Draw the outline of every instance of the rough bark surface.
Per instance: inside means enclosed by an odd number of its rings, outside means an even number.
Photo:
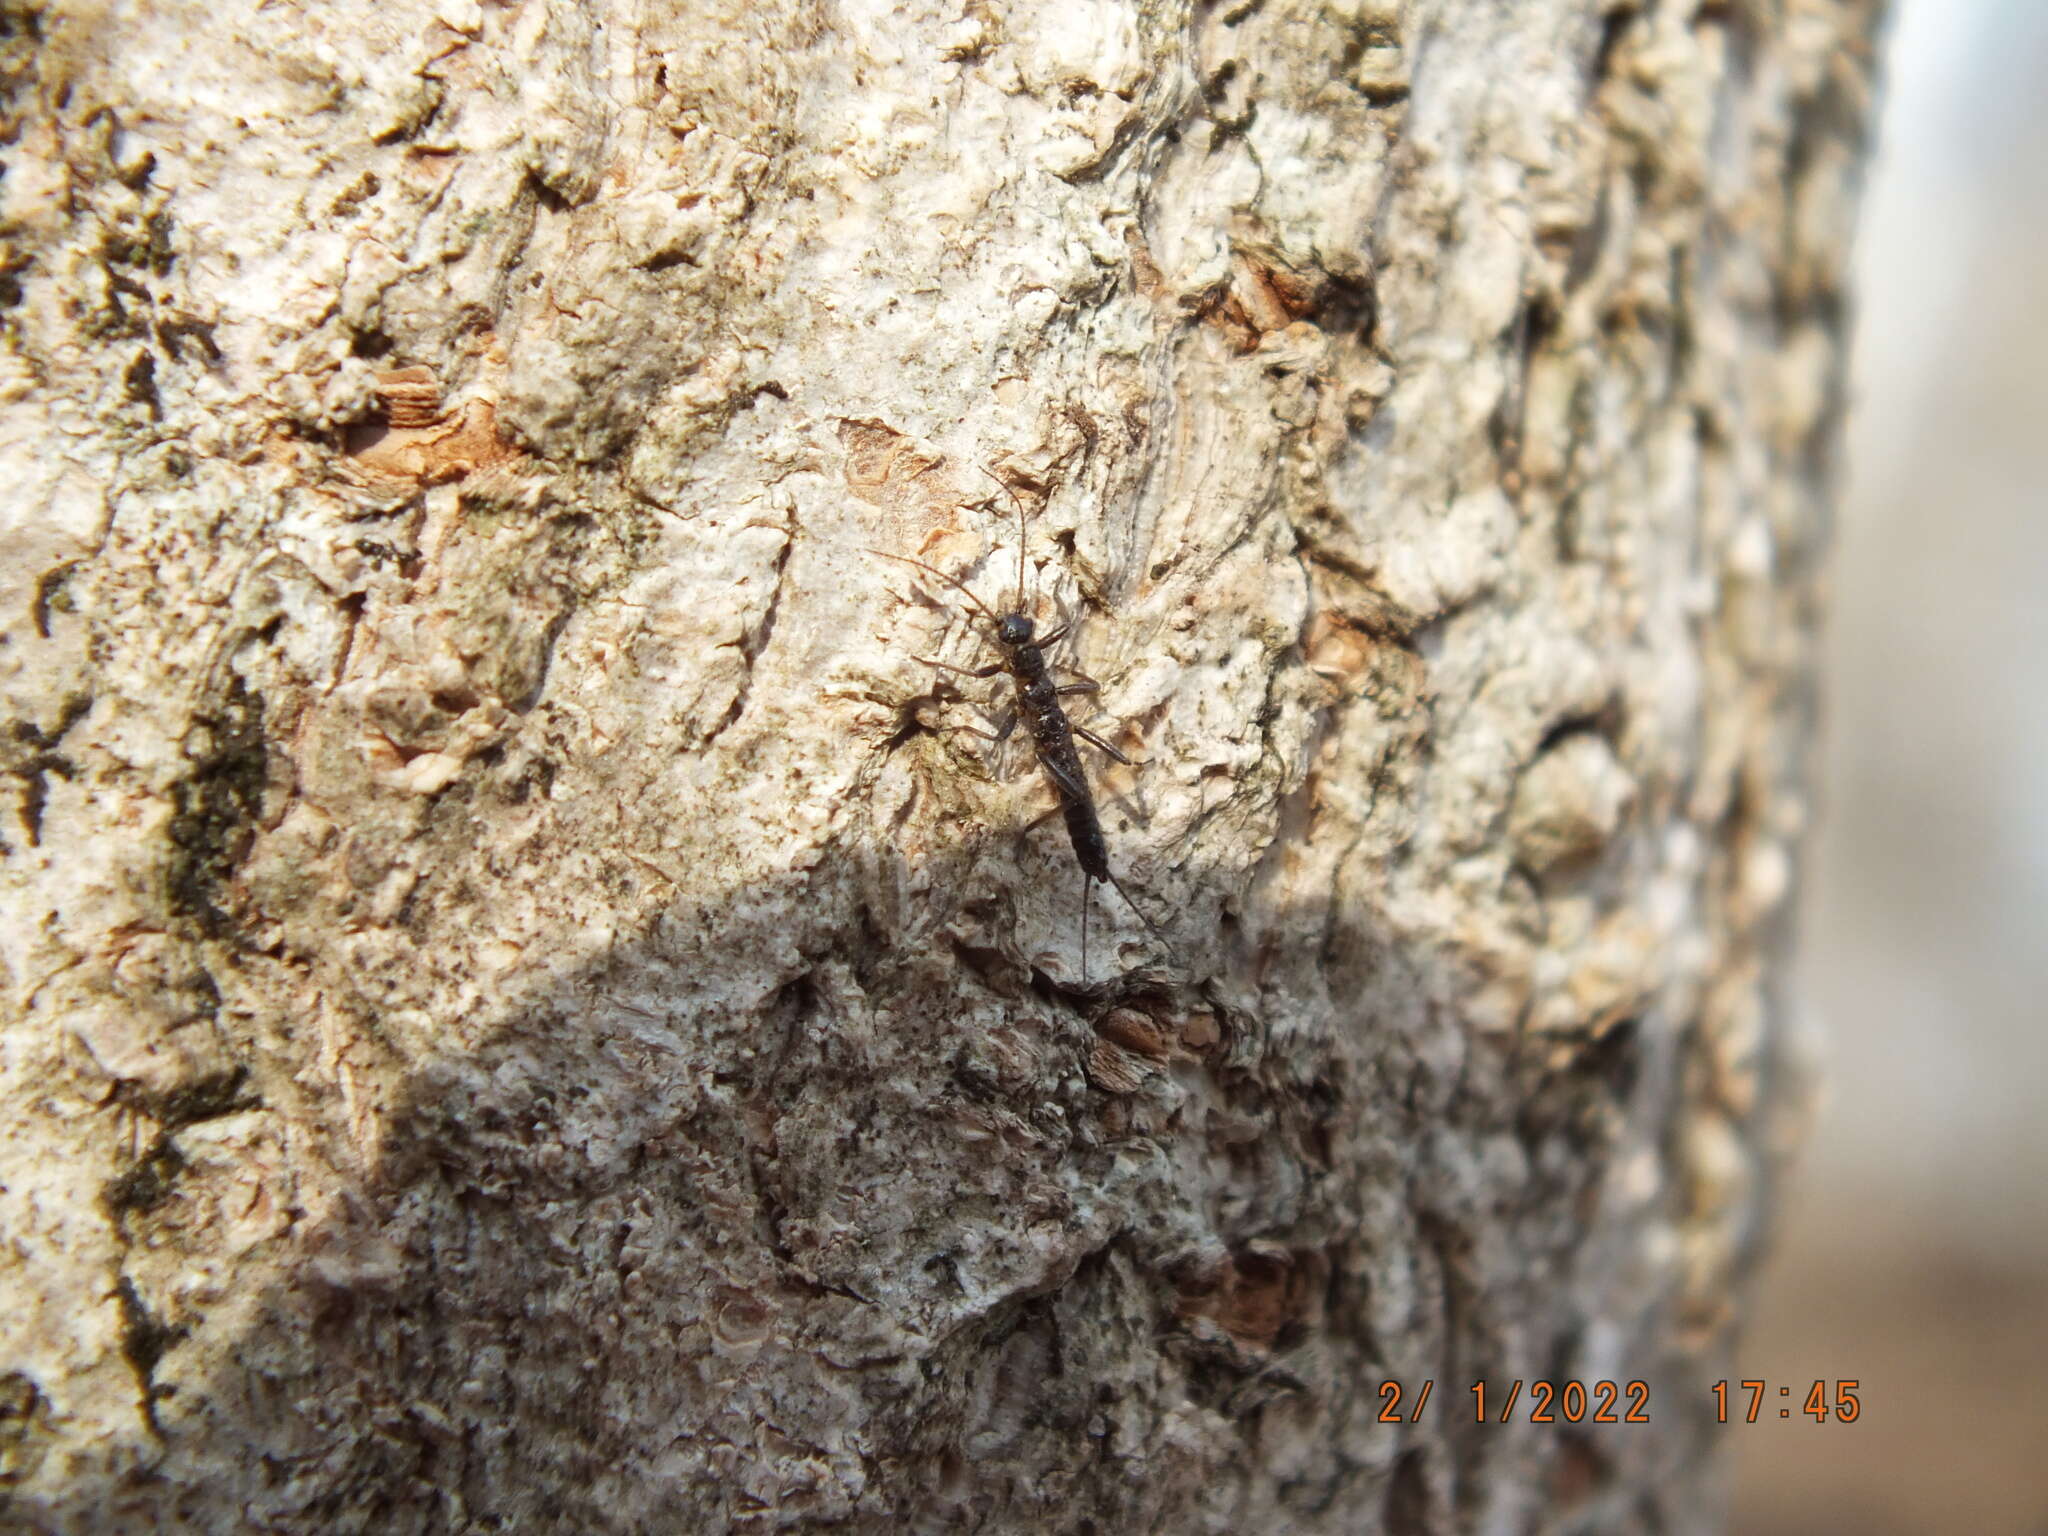
[[[1784,913],[1804,821],[1814,613],[1840,401],[1843,263],[1877,9],[1858,0],[1288,0],[952,3],[5,0],[0,560],[6,1023],[0,1039],[0,1525],[11,1531],[1691,1531],[1714,1519],[1713,1402],[1801,1088],[1780,993]],[[1083,976],[1080,874],[1029,751],[960,734],[1006,692],[925,667],[991,659],[963,598],[871,549],[926,559],[1006,607],[1019,576],[1016,517],[1026,507],[1029,596],[1102,691],[1079,715],[1140,764],[1091,763],[1116,866],[1172,950],[1097,888]],[[1538,1381],[1643,1382],[1638,1423],[1528,1423]],[[1523,1390],[1510,1423],[1472,1423],[1477,1380]]]

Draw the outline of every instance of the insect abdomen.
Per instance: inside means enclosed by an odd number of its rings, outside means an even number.
[[[1106,845],[1095,808],[1090,804],[1063,796],[1063,813],[1076,858],[1086,874],[1097,880],[1110,881],[1112,877],[1109,870]]]
[[[1035,739],[1041,759],[1051,771],[1078,864],[1093,879],[1112,881],[1102,830],[1073,741],[1072,730],[1058,702],[1057,689],[1046,670],[1041,652],[1034,645],[1014,648],[1008,663],[1018,686],[1019,703]]]

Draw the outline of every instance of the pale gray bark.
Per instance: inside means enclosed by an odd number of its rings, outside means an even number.
[[[1813,622],[1840,405],[1842,262],[1870,85],[1874,3],[1370,0],[981,5],[360,0],[298,5],[7,1],[0,631],[7,766],[0,1185],[0,1523],[46,1531],[1468,1531],[1704,1529],[1714,1518],[1712,1398],[1804,1091],[1781,994],[1784,915],[1806,817]],[[917,657],[986,661],[963,599],[869,548],[925,558],[1006,604],[1018,571],[1017,526],[985,467],[1022,497],[1038,612],[1070,612],[1107,735],[1141,766],[1092,765],[1116,865],[1173,950],[1098,890],[1084,985],[1078,870],[1029,752],[935,729],[978,719]],[[1648,1424],[1529,1425],[1536,1379],[1646,1383]],[[1470,1423],[1477,1378],[1525,1391],[1513,1424]]]

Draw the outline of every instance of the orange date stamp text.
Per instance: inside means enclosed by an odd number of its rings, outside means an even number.
[[[1469,1388],[1472,1423],[1500,1423],[1521,1422],[1536,1424],[1648,1424],[1650,1389],[1645,1381],[1516,1380],[1503,1384],[1475,1381]],[[1434,1381],[1424,1380],[1411,1390],[1398,1381],[1383,1381],[1378,1388],[1381,1405],[1378,1420],[1383,1423],[1419,1423],[1431,1400]]]

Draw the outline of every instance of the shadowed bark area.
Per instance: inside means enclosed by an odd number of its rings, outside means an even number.
[[[1841,408],[1842,266],[1870,89],[1876,5],[1280,0],[1229,6],[430,3],[34,5],[4,9],[0,645],[7,1025],[0,1042],[0,1511],[21,1530],[1363,1532],[1710,1529],[1718,1502],[1713,1395],[1809,1087],[1782,988],[1786,909],[1806,821],[1814,623]],[[910,557],[1069,634],[1051,660],[1100,681],[1073,716],[1133,761],[1086,759],[1115,871],[1168,942],[1097,884],[1083,974],[1081,871],[1027,743],[977,741],[1010,689],[938,669],[992,661],[983,620],[952,585],[871,552]]]

